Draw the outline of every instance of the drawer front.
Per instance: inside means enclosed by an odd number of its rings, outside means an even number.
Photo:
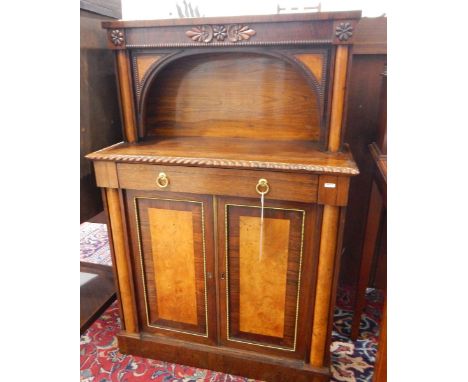
[[[268,199],[307,202],[317,202],[318,179],[317,175],[287,173],[267,171],[218,169],[191,167],[117,163],[117,171],[120,188],[140,190],[151,190],[203,194],[223,195],[255,198],[260,196],[256,188],[260,179],[266,179],[269,189],[265,197]],[[267,187],[259,186],[259,191],[265,191]],[[162,172],[167,178],[158,178]]]

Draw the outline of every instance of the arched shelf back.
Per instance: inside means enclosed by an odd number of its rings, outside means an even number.
[[[185,136],[210,136],[278,140],[306,140],[319,141],[324,135],[324,88],[328,58],[326,49],[315,52],[323,56],[322,78],[318,79],[310,69],[293,54],[285,52],[253,49],[240,52],[233,49],[202,50],[187,50],[167,55],[161,58],[150,67],[145,75],[141,88],[138,107],[140,136],[154,135]]]

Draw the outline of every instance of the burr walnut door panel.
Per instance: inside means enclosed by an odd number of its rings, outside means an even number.
[[[218,211],[218,220],[224,223],[219,236],[221,254],[219,264],[220,283],[221,337],[223,344],[227,346],[301,359],[305,358],[310,345],[311,310],[315,276],[317,243],[316,205],[266,201],[263,211],[263,219],[259,200],[247,199],[227,199],[220,199]]]
[[[212,198],[207,196],[147,192],[127,191],[127,203],[133,247],[133,255],[140,324],[143,331],[194,341],[209,343],[216,333],[215,302],[215,285],[213,277],[212,204]]]

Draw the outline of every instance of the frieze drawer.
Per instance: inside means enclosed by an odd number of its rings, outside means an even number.
[[[309,203],[317,201],[318,175],[300,174],[247,170],[220,169],[174,166],[165,166],[138,164],[117,163],[117,169],[118,179],[120,188],[140,190],[152,190],[203,194],[224,195],[244,197],[259,197],[262,192],[268,199],[296,201]]]

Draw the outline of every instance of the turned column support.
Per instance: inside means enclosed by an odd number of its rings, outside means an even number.
[[[313,332],[310,359],[311,366],[320,367],[325,365],[329,341],[329,321],[333,313],[332,304],[335,263],[339,233],[340,207],[333,205],[324,205],[321,234],[317,280],[316,297],[314,311]],[[345,45],[338,45],[335,56],[334,77],[332,96],[330,126],[328,144],[328,151],[333,152],[339,151],[341,146],[347,71],[349,56],[349,47]],[[346,198],[341,205],[346,205],[347,199],[347,189]]]
[[[323,210],[322,229],[321,234],[317,280],[316,297],[314,311],[313,332],[310,356],[310,362],[312,366],[319,367],[324,366],[327,350],[327,346],[329,346],[328,335],[330,307],[332,294],[334,273],[334,265],[338,239],[340,210],[340,207],[335,206],[325,205]]]
[[[132,96],[132,88],[128,53],[124,50],[117,50],[116,55],[117,65],[121,103],[121,109],[124,129],[123,130],[126,141],[132,143],[136,143],[138,140],[135,115],[134,104]]]
[[[110,227],[110,239],[112,240],[113,256],[115,262],[114,267],[118,284],[121,305],[122,329],[130,333],[137,333],[136,314],[134,307],[130,273],[130,269],[127,261],[124,229],[120,206],[118,189],[112,188],[106,188],[105,193]]]
[[[349,47],[346,45],[338,45],[336,51],[334,73],[331,108],[331,113],[328,146],[328,150],[332,152],[336,152],[340,149],[342,138],[342,132],[344,109],[344,105],[346,86],[347,70],[349,54]]]

